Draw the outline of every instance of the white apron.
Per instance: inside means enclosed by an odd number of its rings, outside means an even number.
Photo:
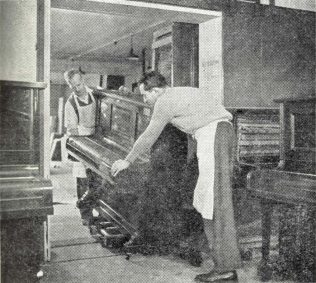
[[[198,161],[199,175],[196,186],[194,191],[193,204],[197,211],[201,214],[203,218],[212,220],[214,211],[214,188],[215,166],[215,157],[214,152],[215,140],[215,136],[218,123],[222,121],[229,121],[226,119],[222,120],[217,120],[199,129],[195,132],[194,137],[197,141],[197,155]]]
[[[96,103],[93,95],[89,92],[88,91],[88,95],[91,97],[92,103],[91,103],[87,105],[80,106],[78,101],[78,97],[74,95],[74,100],[76,104],[78,110],[79,118],[78,128],[78,132],[80,136],[93,135],[95,131],[95,127],[96,109]]]
[[[87,105],[80,106],[78,100],[77,96],[74,96],[74,100],[76,104],[78,110],[79,118],[78,116],[79,121],[78,126],[78,133],[80,136],[84,136],[93,135],[95,132],[95,128],[96,108],[96,104],[95,100],[93,96],[89,91],[88,94],[91,97],[92,103],[91,103]],[[80,162],[74,162],[73,165],[73,176],[79,178],[86,178],[86,169],[84,165]]]

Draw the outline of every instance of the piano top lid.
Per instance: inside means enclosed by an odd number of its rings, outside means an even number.
[[[149,108],[151,108],[153,107],[149,105],[144,102],[143,103],[143,99],[141,95],[136,95],[131,97],[125,96],[119,94],[118,91],[112,90],[104,90],[94,89],[93,93],[97,95],[107,97],[118,100],[127,102],[135,105],[138,106]]]
[[[15,190],[36,189],[34,188],[48,189],[52,189],[52,184],[51,180],[43,178],[39,176],[20,176],[18,177],[6,177],[0,178],[0,195],[4,194],[11,191]]]
[[[303,102],[316,101],[316,97],[314,96],[309,96],[305,97],[287,97],[274,99],[273,101],[277,103],[292,102]]]
[[[0,80],[0,86],[4,86],[19,87],[25,88],[40,89],[44,89],[47,87],[47,83],[43,82],[34,82],[16,81],[4,80]]]

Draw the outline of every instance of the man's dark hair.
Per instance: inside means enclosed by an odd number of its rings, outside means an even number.
[[[150,91],[152,88],[157,87],[163,87],[167,86],[167,83],[165,77],[158,72],[156,71],[152,71],[148,73],[145,73],[138,83],[140,84],[144,84],[144,88],[146,91]]]
[[[81,75],[85,73],[81,70],[80,66],[79,69],[72,69],[65,72],[64,73],[64,78],[68,84],[70,84],[70,80],[77,74],[80,74],[78,75],[83,76]]]

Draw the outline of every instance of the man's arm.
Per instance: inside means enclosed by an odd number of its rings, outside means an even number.
[[[76,113],[73,107],[70,103],[71,102],[67,101],[65,107],[65,126],[67,129],[67,135],[71,136],[75,135],[79,135],[78,130],[78,118]]]
[[[74,129],[67,129],[67,135],[70,136],[78,136],[79,134],[78,129],[76,128],[72,128]]]
[[[149,150],[154,143],[158,138],[165,126],[171,119],[170,111],[168,111],[168,105],[159,104],[157,105],[155,107],[154,112],[151,120],[148,126],[141,136],[137,140],[134,145],[132,149],[125,159],[126,160],[118,160],[112,165],[111,172],[114,177],[117,174],[121,171],[129,167],[131,163],[132,163],[142,154]]]
[[[128,162],[133,163],[137,158],[138,157],[150,149],[154,143],[158,138],[168,121],[162,120],[164,121],[158,120],[151,120],[150,123],[146,129],[140,137],[138,138],[129,154],[126,156],[125,160],[130,161]]]

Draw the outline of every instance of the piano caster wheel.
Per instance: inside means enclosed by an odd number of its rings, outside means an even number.
[[[125,258],[127,260],[131,259],[130,258],[130,254],[127,254]]]
[[[272,276],[273,270],[271,265],[267,263],[265,264],[260,263],[257,270],[257,273],[261,280],[262,281],[267,281],[271,280]]]

